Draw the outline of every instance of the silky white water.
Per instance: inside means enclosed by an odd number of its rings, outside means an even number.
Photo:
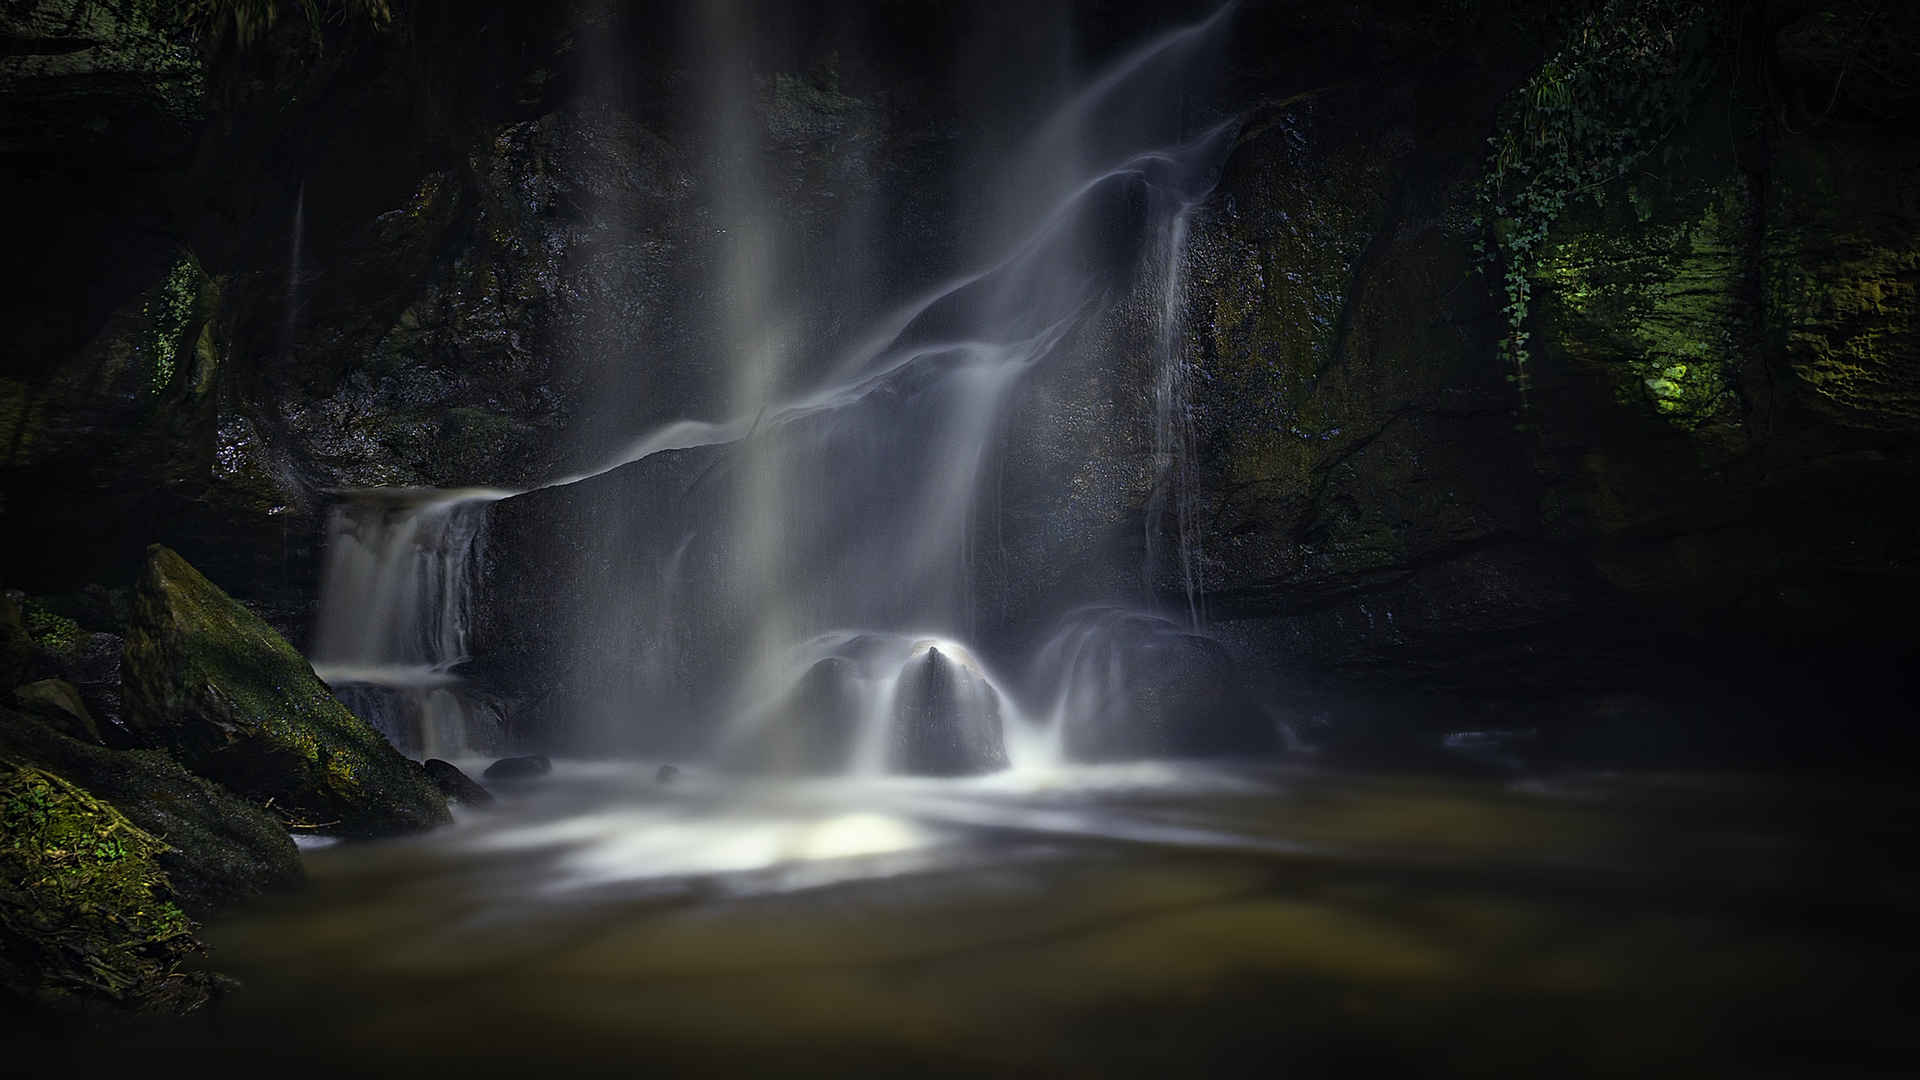
[[[1150,465],[1142,591],[1084,600],[1150,608],[1160,563],[1172,562],[1188,630],[1201,628],[1197,536],[1187,501],[1190,443],[1181,331],[1187,213],[1209,190],[1236,128],[1230,120],[1192,131],[1165,89],[1184,80],[1228,15],[1170,32],[1122,57],[1059,107],[1008,171],[996,216],[1014,240],[1002,256],[904,304],[850,343],[811,385],[786,370],[809,283],[776,278],[784,232],[760,178],[750,74],[723,46],[741,36],[729,4],[709,8],[708,126],[715,162],[710,180],[722,246],[714,285],[725,304],[717,339],[732,376],[730,417],[673,419],[600,466],[537,486],[572,486],[674,449],[727,448],[702,477],[718,509],[656,564],[640,567],[644,589],[616,580],[574,598],[582,642],[631,641],[633,650],[603,682],[601,712],[617,716],[669,702],[703,702],[713,758],[749,767],[873,776],[897,771],[960,775],[1052,765],[1071,749],[1066,715],[1089,698],[1054,683],[1085,679],[1077,668],[996,675],[980,659],[979,525],[1009,473],[1026,467],[1004,445],[1010,404],[1035,372],[1098,347],[1107,317],[1145,287]],[[399,695],[414,718],[381,725],[413,728],[411,749],[460,754],[494,721],[466,695],[454,670],[469,658],[465,637],[485,506],[515,492],[477,490],[411,494],[349,493],[331,531],[315,663],[333,685]],[[723,684],[684,686],[689,626],[722,625]],[[1172,553],[1158,547],[1161,517],[1174,519]]]

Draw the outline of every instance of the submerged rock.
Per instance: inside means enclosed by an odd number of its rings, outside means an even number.
[[[445,802],[418,766],[404,758],[377,732],[342,706],[299,653],[268,625],[207,580],[175,552],[155,544],[136,589],[123,666],[123,683],[129,724],[146,743],[165,749],[184,766],[272,809],[294,824],[353,838],[392,835],[450,822]]]
[[[844,657],[828,657],[811,665],[771,710],[762,726],[728,755],[730,766],[747,770],[802,775],[825,775],[845,771],[851,763],[865,707],[857,686],[858,666]]]
[[[22,709],[38,717],[65,735],[89,743],[101,743],[100,731],[74,686],[64,680],[46,679],[18,687],[14,692],[14,700]]]
[[[428,759],[423,764],[424,773],[440,792],[450,800],[459,802],[470,807],[485,808],[493,806],[495,802],[493,795],[453,764],[441,759]]]
[[[671,764],[662,764],[657,771],[655,778],[657,783],[663,785],[670,784],[680,776],[680,768]]]
[[[158,750],[118,751],[69,737],[35,717],[0,708],[0,755],[21,763],[55,772],[106,800],[140,828],[167,840],[169,847],[156,857],[167,871],[181,906],[196,917],[206,918],[233,904],[299,887],[306,880],[296,850],[278,819],[206,779],[192,775]]]
[[[1003,743],[999,697],[985,679],[967,663],[950,658],[931,646],[903,669],[897,690],[889,750],[889,771],[932,776],[974,775],[1006,768],[1009,763]]]
[[[6,1021],[17,1022],[35,1013],[105,1008],[177,1014],[194,1010],[211,998],[216,982],[212,974],[182,969],[199,949],[188,916],[173,899],[171,882],[158,860],[169,846],[132,823],[113,807],[57,774],[0,757],[0,996]]]
[[[543,755],[530,755],[500,759],[489,765],[482,775],[489,779],[508,781],[526,780],[545,775],[551,771],[551,762]]]
[[[1276,729],[1249,689],[1234,660],[1218,642],[1158,616],[1118,609],[1089,611],[1051,642],[1039,660],[1061,680],[1056,707],[1061,711],[1067,756],[1077,761],[1109,761],[1156,757],[1197,757],[1268,752],[1276,745]]]

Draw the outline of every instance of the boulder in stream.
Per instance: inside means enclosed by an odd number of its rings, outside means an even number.
[[[755,731],[726,753],[728,766],[746,771],[793,775],[830,775],[846,771],[851,765],[866,705],[860,694],[858,667],[846,657],[830,656],[813,663],[767,713]]]
[[[537,755],[502,758],[488,766],[482,775],[487,779],[499,781],[524,781],[545,775],[551,771],[551,762],[545,756]]]
[[[441,759],[428,759],[423,764],[424,772],[437,789],[450,800],[475,808],[491,808],[495,802],[493,795],[453,764]]]
[[[1009,762],[1002,740],[1002,724],[998,694],[965,658],[951,658],[936,647],[928,647],[902,670],[896,696],[889,748],[889,771],[932,776],[976,775],[1006,768]]]
[[[293,826],[350,837],[379,837],[450,823],[446,802],[419,766],[400,755],[377,731],[345,709],[297,650],[262,620],[215,586],[171,549],[153,545],[135,590],[123,664],[124,699],[129,725],[147,745],[164,749],[185,767],[275,811]]]

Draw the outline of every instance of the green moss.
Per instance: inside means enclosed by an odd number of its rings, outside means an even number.
[[[191,253],[183,252],[170,269],[165,279],[148,297],[141,312],[147,323],[146,340],[140,344],[149,361],[148,391],[154,394],[164,390],[172,383],[183,350],[196,347],[189,335],[197,320],[204,277]]]
[[[1643,405],[1674,425],[1691,429],[1735,415],[1743,335],[1752,315],[1742,287],[1748,253],[1744,252],[1746,194],[1743,180],[1731,177],[1693,197],[1656,205],[1644,196],[1629,200],[1633,215],[1616,214],[1556,232],[1540,261],[1542,326],[1554,347],[1579,363],[1611,372],[1618,401]]]
[[[28,635],[35,644],[54,653],[65,655],[76,651],[84,642],[87,636],[75,620],[50,611],[37,600],[29,599],[23,606],[23,619]]]
[[[1910,195],[1920,178],[1920,146],[1909,141],[1871,147],[1791,143],[1782,149],[1770,194],[1766,294],[1773,331],[1799,388],[1820,412],[1851,427],[1905,431],[1920,423],[1920,367],[1911,360],[1920,350],[1920,217]]]
[[[107,1000],[134,1008],[185,1012],[207,1000],[210,984],[206,976],[180,969],[197,950],[190,921],[172,899],[170,882],[156,860],[168,846],[128,822],[117,810],[53,773],[0,758],[0,904],[0,937],[38,984],[13,988],[24,997],[49,1005],[76,998]]]
[[[181,907],[194,917],[207,918],[230,904],[297,887],[304,878],[298,856],[280,821],[207,780],[191,775],[159,751],[116,751],[60,733],[40,718],[0,707],[0,757],[54,773],[110,803],[136,825],[174,848],[159,855]]]
[[[388,0],[186,0],[176,6],[177,17],[197,34],[222,39],[229,36],[242,48],[251,46],[264,37],[284,15],[300,20],[314,37],[318,37],[323,22],[342,22],[383,28],[392,22],[392,14]]]

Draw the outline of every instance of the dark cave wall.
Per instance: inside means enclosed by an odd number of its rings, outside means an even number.
[[[1552,228],[1535,282],[1530,393],[1523,400],[1493,350],[1504,323],[1473,263],[1473,189],[1485,165],[1487,121],[1515,77],[1487,54],[1404,69],[1401,79],[1331,86],[1256,117],[1195,232],[1189,350],[1197,372],[1208,601],[1223,633],[1309,684],[1332,676],[1345,695],[1421,705],[1437,725],[1566,722],[1683,701],[1726,714],[1791,754],[1813,741],[1780,732],[1815,718],[1841,745],[1914,708],[1916,657],[1907,630],[1920,538],[1899,493],[1920,479],[1911,409],[1915,372],[1916,184],[1911,95],[1833,95],[1837,56],[1813,60],[1794,51],[1820,10],[1753,12],[1767,79],[1729,64],[1635,172],[1575,202]],[[1464,715],[1431,692],[1456,691],[1477,704]]]
[[[1868,682],[1898,706],[1913,660],[1899,621],[1915,597],[1915,535],[1901,494],[1916,480],[1914,102],[1867,80],[1842,81],[1809,22],[1848,5],[1740,5],[1748,56],[1669,139],[1651,174],[1574,206],[1554,227],[1536,288],[1530,394],[1522,403],[1495,352],[1502,316],[1472,257],[1472,197],[1500,105],[1543,54],[1506,4],[1247,5],[1220,74],[1245,124],[1215,192],[1193,218],[1186,314],[1204,606],[1217,631],[1312,713],[1328,702],[1374,701],[1442,723],[1526,723],[1722,693],[1757,671],[1792,672],[1798,698]],[[376,484],[515,485],[591,462],[651,422],[712,411],[725,376],[711,327],[727,301],[706,289],[718,239],[694,25],[674,5],[410,3],[389,30],[287,23],[244,56],[185,36],[146,4],[40,0],[0,11],[3,191],[32,263],[0,300],[14,338],[0,386],[6,584],[40,594],[127,583],[148,542],[166,541],[299,640],[309,624],[328,488]],[[788,230],[784,274],[817,281],[858,260],[874,270],[805,314],[825,341],[975,256],[972,170],[1001,150],[1048,92],[1061,48],[1105,57],[1174,18],[1130,3],[970,11],[826,3],[754,8],[761,181]],[[1074,528],[1103,551],[1099,568],[1042,545],[983,576],[1002,601],[1138,576],[1145,499],[1137,400],[1100,417],[1048,411],[1041,395],[1020,415],[1110,459]],[[1017,535],[1059,508],[1014,497],[996,525]],[[973,130],[976,115],[1007,116],[1004,133]],[[1179,587],[1162,566],[1153,591],[1176,602]],[[1727,135],[1764,112],[1767,136]],[[296,202],[304,222],[298,266],[291,259]]]

